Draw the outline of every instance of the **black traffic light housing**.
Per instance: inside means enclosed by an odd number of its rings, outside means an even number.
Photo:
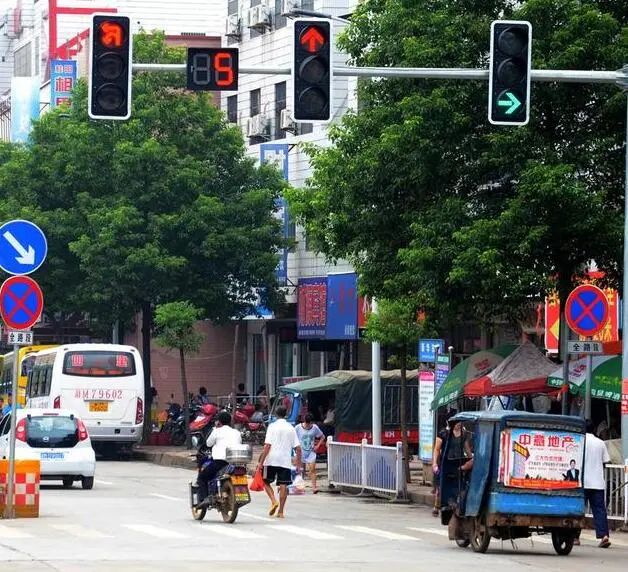
[[[90,38],[91,48],[88,94],[88,114],[90,118],[95,119],[128,120],[131,116],[132,50],[132,37],[129,17],[115,14],[93,14]]]
[[[295,121],[328,122],[331,118],[332,55],[331,42],[331,23],[325,20],[317,19],[295,19],[294,24],[293,92],[293,116]]]
[[[491,29],[489,76],[489,93],[488,116],[490,123],[497,125],[524,125],[528,123],[530,110],[530,99],[532,27],[528,21],[514,21],[500,20],[492,22]]]

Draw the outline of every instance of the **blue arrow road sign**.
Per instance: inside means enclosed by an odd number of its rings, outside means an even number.
[[[4,224],[0,228],[0,268],[11,275],[27,275],[37,270],[43,263],[46,257],[48,248],[46,237],[40,228],[32,222],[24,220],[13,220]]]
[[[439,353],[444,353],[444,340],[440,339],[421,339],[419,342],[419,362],[435,362],[435,356],[436,350],[438,347]]]

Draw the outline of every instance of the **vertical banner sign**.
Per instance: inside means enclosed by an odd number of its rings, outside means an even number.
[[[434,424],[433,413],[431,409],[431,404],[434,398],[435,392],[435,377],[434,372],[427,371],[419,372],[419,455],[421,460],[426,461],[431,461],[433,454],[434,432]]]
[[[289,181],[289,149],[288,144],[276,143],[262,143],[260,146],[260,162],[275,165],[282,172],[284,180]],[[282,196],[276,200],[277,213],[282,223],[283,237],[284,239],[288,238],[289,232],[289,220],[286,200]],[[282,248],[280,254],[280,258],[276,273],[278,283],[281,287],[287,285],[287,270],[288,248]]]
[[[11,80],[11,142],[16,143],[23,143],[27,142],[31,129],[31,120],[39,117],[40,107],[40,92],[39,77],[13,77]]]
[[[446,379],[449,374],[450,370],[450,360],[449,355],[445,354],[439,354],[436,356],[435,369],[435,392],[438,392],[441,386]]]
[[[621,411],[621,415],[628,415],[628,379],[623,379],[622,388]]]
[[[51,66],[51,89],[50,101],[51,109],[63,104],[71,105],[71,97],[77,77],[77,62],[72,60],[53,60]]]
[[[325,277],[299,279],[298,284],[297,317],[297,339],[323,339],[326,333],[327,315],[327,278]]]
[[[346,273],[342,274],[329,274],[327,280],[327,317],[326,338],[330,340],[355,340],[358,336],[358,311],[357,288],[357,275],[353,273]]]

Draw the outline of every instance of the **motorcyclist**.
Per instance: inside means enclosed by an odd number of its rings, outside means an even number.
[[[231,415],[225,411],[221,411],[217,416],[216,424],[214,429],[208,437],[206,443],[207,447],[212,450],[212,457],[204,463],[199,473],[198,480],[200,505],[201,506],[209,504],[209,484],[227,464],[226,457],[226,449],[233,445],[240,445],[242,442],[240,432],[231,427]]]

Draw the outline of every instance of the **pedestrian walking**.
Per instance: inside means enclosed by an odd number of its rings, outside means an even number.
[[[296,426],[296,431],[302,450],[302,460],[305,471],[309,473],[312,483],[313,494],[317,494],[316,459],[316,451],[325,439],[324,434],[317,425],[313,423],[314,418],[311,413],[306,413],[304,422]]]
[[[287,410],[282,404],[275,409],[277,420],[269,425],[266,435],[264,447],[259,460],[258,469],[263,467],[263,475],[266,492],[271,502],[271,507],[269,511],[270,516],[277,514],[277,518],[284,518],[284,509],[288,494],[288,487],[292,482],[292,450],[296,451],[296,472],[300,475],[302,454],[300,443],[295,428],[286,421]],[[279,491],[279,501],[278,503],[272,486],[276,481]]]
[[[587,425],[587,431],[585,439],[584,469],[583,484],[586,500],[591,508],[596,534],[596,538],[600,540],[599,547],[604,548],[610,547],[608,519],[605,498],[605,465],[611,461],[605,442],[593,434],[594,428],[590,420]],[[580,545],[579,532],[575,544]]]

